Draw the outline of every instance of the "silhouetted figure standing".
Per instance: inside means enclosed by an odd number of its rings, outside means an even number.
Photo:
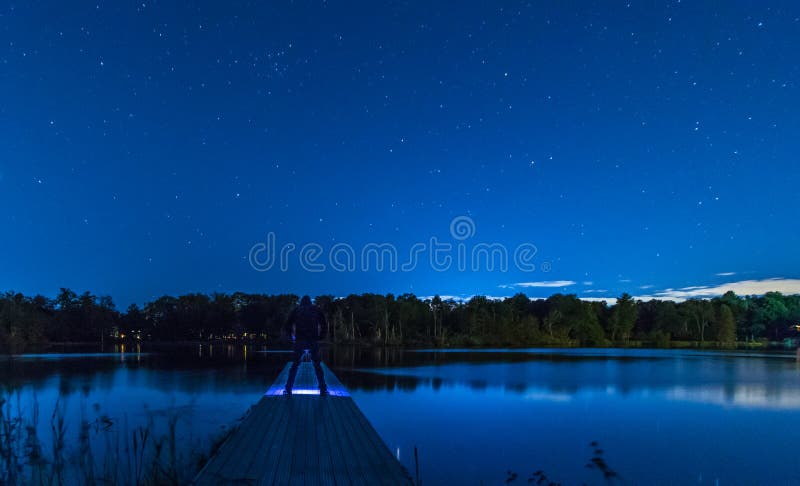
[[[326,318],[320,309],[312,303],[310,297],[306,295],[301,298],[300,305],[293,310],[288,319],[288,327],[294,342],[294,359],[286,385],[286,394],[291,394],[298,368],[306,349],[309,352],[319,384],[321,396],[328,393],[320,363],[319,342],[327,327]]]

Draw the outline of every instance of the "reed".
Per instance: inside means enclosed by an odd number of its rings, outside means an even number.
[[[70,432],[64,403],[59,398],[50,417],[51,444],[44,444],[39,436],[39,404],[34,394],[32,411],[23,416],[19,393],[0,396],[0,485],[33,485],[56,486],[71,484],[88,485],[156,485],[189,483],[209,457],[210,451],[203,447],[204,442],[178,440],[179,421],[186,416],[185,410],[175,408],[159,411],[147,411],[147,422],[130,430],[126,416],[119,419],[99,412],[99,407],[95,406],[96,415],[90,419],[83,409],[77,430]],[[211,445],[221,443],[224,437],[212,438]]]
[[[597,441],[593,441],[589,444],[592,454],[585,466],[586,468],[597,471],[602,477],[603,482],[607,484],[612,484],[623,481],[621,476],[608,465],[604,458],[604,452]],[[539,469],[531,473],[527,479],[526,483],[539,486],[561,486],[562,482],[549,477],[543,470]],[[510,470],[506,472],[505,484],[512,484],[517,482],[520,478],[519,474]]]

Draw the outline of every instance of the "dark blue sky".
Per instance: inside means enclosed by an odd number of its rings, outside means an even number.
[[[345,294],[363,292],[502,296],[521,290],[535,297],[566,291],[600,299],[621,293],[683,297],[725,288],[800,291],[798,196],[800,3],[794,2],[293,2],[17,2],[0,6],[0,288],[53,295],[61,286],[113,295],[120,306],[168,293],[235,291]],[[288,270],[254,271],[248,260],[251,248],[273,231],[279,244],[316,242],[327,250],[334,244],[392,243],[404,257],[415,242],[451,241],[450,220],[463,214],[475,222],[475,234],[466,243],[534,244],[536,271],[435,271],[425,264],[412,271],[309,272],[290,261]]]

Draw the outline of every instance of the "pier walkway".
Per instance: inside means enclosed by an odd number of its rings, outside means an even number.
[[[194,482],[198,485],[355,485],[412,485],[412,481],[406,470],[391,453],[335,375],[323,364],[324,376],[330,395],[320,396],[316,375],[310,362],[303,362],[299,367],[291,397],[283,394],[289,371],[289,362],[263,397],[253,406],[237,428],[227,439],[200,472]]]

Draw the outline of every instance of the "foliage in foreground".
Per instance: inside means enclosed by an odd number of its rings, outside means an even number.
[[[40,421],[38,403],[34,403],[31,416],[23,416],[19,395],[13,397],[0,397],[0,485],[99,485],[103,484],[132,485],[186,484],[191,480],[207,457],[194,451],[186,452],[179,444],[177,432],[181,410],[171,410],[167,412],[148,412],[148,423],[131,430],[110,416],[100,413],[98,406],[93,407],[96,415],[92,420],[82,416],[77,431],[69,431],[63,402],[58,401],[47,423],[52,436],[49,444],[44,443],[38,436]]]
[[[598,442],[594,441],[589,444],[592,451],[592,455],[585,466],[586,468],[597,471],[602,477],[603,481],[609,484],[617,482],[621,482],[621,476],[608,465],[603,456],[604,452],[600,447]],[[530,474],[527,479],[527,483],[539,486],[561,486],[562,483],[548,476],[543,470],[539,469]],[[509,484],[516,483],[519,478],[519,474],[513,471],[507,471],[507,476],[505,480],[505,484]]]

